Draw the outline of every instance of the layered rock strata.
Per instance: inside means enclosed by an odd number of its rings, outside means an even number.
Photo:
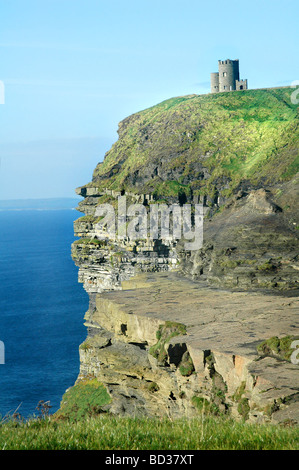
[[[90,306],[85,318],[88,334],[86,341],[80,347],[80,371],[78,382],[89,377],[95,377],[104,384],[111,397],[111,403],[103,408],[119,415],[148,416],[192,416],[203,409],[213,413],[229,413],[236,417],[259,422],[298,423],[299,366],[274,354],[260,356],[256,348],[261,342],[273,337],[294,339],[299,338],[298,315],[298,249],[296,200],[298,185],[296,176],[289,182],[270,188],[238,193],[224,203],[219,213],[210,218],[205,210],[203,248],[192,252],[183,249],[183,240],[163,239],[159,240],[99,237],[96,211],[104,195],[94,190],[91,194],[83,188],[77,191],[86,196],[78,208],[88,214],[75,221],[75,234],[81,238],[72,245],[72,256],[79,269],[79,279],[90,296]],[[120,192],[115,192],[106,199],[115,209]],[[140,195],[137,201],[149,209],[148,196]],[[128,205],[137,199],[126,194]]]
[[[178,255],[175,249],[178,240],[158,238],[154,239],[148,238],[132,240],[127,236],[121,237],[117,236],[111,237],[103,230],[98,228],[99,218],[96,211],[101,203],[102,193],[93,192],[93,196],[87,196],[79,205],[78,209],[88,214],[74,222],[75,236],[82,237],[72,244],[72,257],[75,263],[79,268],[79,282],[83,283],[85,290],[89,293],[97,293],[108,290],[120,289],[122,281],[131,278],[136,272],[159,271],[170,271],[177,265]],[[117,215],[117,206],[120,193],[114,191],[108,200]],[[135,203],[137,199],[126,193],[125,198],[126,208]],[[78,194],[86,194],[85,188],[78,188]],[[139,199],[144,201],[143,194]]]
[[[90,375],[97,377],[107,388],[112,400],[104,409],[119,415],[148,416],[191,416],[204,406],[212,413],[229,413],[237,418],[243,418],[259,422],[299,422],[299,365],[275,356],[258,356],[257,347],[264,339],[276,336],[299,338],[298,317],[299,298],[243,292],[233,292],[216,289],[185,279],[173,273],[144,273],[122,283],[122,290],[98,294],[85,317],[88,334],[86,341],[80,347],[81,364],[79,381]]]
[[[83,198],[77,209],[85,214],[74,223],[75,235],[80,238],[72,244],[72,256],[79,269],[79,278],[90,297],[89,309],[86,314],[87,338],[80,348],[81,365],[78,381],[94,376],[106,386],[112,401],[104,407],[110,413],[149,416],[193,416],[195,412],[230,413],[237,418],[260,421],[298,423],[298,364],[290,359],[292,342],[299,338],[298,321],[298,281],[299,261],[298,252],[299,198],[298,149],[298,110],[291,100],[292,89],[268,90],[224,94],[173,98],[127,118],[119,124],[119,138],[96,168],[91,182],[77,189],[77,193]],[[180,237],[141,238],[112,236],[98,229],[101,218],[97,208],[109,203],[117,214],[119,198],[125,196],[127,205],[138,204],[148,213],[155,204],[203,204],[203,246],[188,251]]]
[[[210,285],[235,289],[291,291],[298,294],[299,281],[298,274],[299,269],[298,236],[299,213],[298,208],[299,192],[298,175],[289,182],[266,189],[262,188],[248,192],[242,190],[224,204],[218,214],[211,218],[207,218],[204,225],[204,244],[202,249],[189,253],[183,250],[180,253],[180,267],[181,273],[193,279],[206,279]]]

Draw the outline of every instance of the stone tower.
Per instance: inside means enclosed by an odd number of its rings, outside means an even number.
[[[229,59],[225,60],[218,60],[218,72],[215,73],[211,73],[211,93],[223,92],[237,90],[244,90],[248,88],[247,80],[240,80],[239,67],[239,60],[232,60]]]

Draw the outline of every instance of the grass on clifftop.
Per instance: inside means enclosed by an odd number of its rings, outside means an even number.
[[[102,384],[93,379],[80,382],[68,390],[63,397],[60,409],[53,415],[49,415],[48,403],[39,402],[39,416],[25,420],[18,414],[0,418],[0,450],[187,450],[299,450],[299,426],[293,426],[291,422],[286,422],[285,426],[269,424],[253,424],[243,421],[239,421],[223,415],[216,416],[209,412],[209,407],[196,406],[193,419],[183,418],[178,419],[158,418],[153,419],[147,418],[117,417],[103,411],[103,407],[110,402],[110,397]]]
[[[299,450],[299,428],[283,428],[279,426],[267,425],[252,425],[227,419],[207,417],[202,416],[197,418],[172,420],[166,419],[150,419],[118,418],[107,415],[102,415],[97,418],[88,418],[72,423],[65,421],[57,421],[53,418],[37,419],[32,419],[25,422],[12,421],[0,423],[0,449],[13,450],[192,450]]]
[[[288,180],[299,170],[298,147],[298,106],[291,102],[292,88],[282,88],[201,95],[193,95],[169,99],[157,105],[126,118],[119,126],[119,139],[107,153],[103,163],[99,164],[95,170],[92,184],[101,188],[119,189],[123,188],[133,192],[150,191],[162,196],[165,192],[175,195],[182,189],[186,192],[191,189],[206,194],[213,192],[216,183],[226,178],[229,183],[228,192],[237,186],[239,182],[247,179],[256,185],[263,180],[269,183]],[[200,161],[211,177],[205,178],[195,165]],[[161,165],[159,174],[148,174],[148,169],[153,168],[153,162],[157,163],[157,169]]]

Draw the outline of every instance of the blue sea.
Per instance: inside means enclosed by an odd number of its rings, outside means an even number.
[[[75,240],[73,232],[73,221],[81,215],[75,210],[24,210],[20,211],[0,211],[0,340],[4,346],[4,364],[0,364],[0,417],[12,413],[18,408],[18,412],[25,418],[38,414],[36,407],[40,400],[49,401],[51,406],[50,413],[54,413],[59,407],[62,396],[67,389],[75,383],[79,370],[79,346],[84,340],[87,334],[83,318],[88,308],[88,297],[82,285],[78,283],[78,270],[71,258],[71,243]]]

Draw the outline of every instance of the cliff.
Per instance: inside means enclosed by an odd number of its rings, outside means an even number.
[[[241,92],[186,96],[171,99],[124,119],[118,126],[119,139],[107,153],[103,162],[98,164],[94,172],[92,182],[82,188],[80,192],[85,197],[85,189],[94,187],[100,190],[110,189],[119,191],[123,189],[136,194],[153,194],[156,200],[173,197],[190,200],[197,196],[205,198],[209,204],[220,203],[238,189],[250,189],[290,180],[298,170],[298,108],[291,100],[292,88],[283,89],[253,90]]]
[[[90,296],[90,305],[85,317],[88,335],[80,350],[80,374],[74,387],[63,398],[61,412],[65,409],[73,389],[94,377],[105,390],[105,403],[98,403],[99,409],[117,414],[146,415],[190,416],[197,412],[228,413],[247,419],[298,422],[298,364],[292,360],[292,344],[299,336],[296,314],[298,310],[298,109],[291,101],[292,89],[283,88],[175,98],[129,117],[120,123],[118,140],[95,170],[92,181],[76,191],[84,198],[77,209],[86,214],[74,223],[75,235],[81,238],[72,245],[72,256],[79,269],[79,279]],[[126,205],[135,204],[148,215],[156,204],[203,205],[203,245],[190,251],[179,237],[167,237],[135,239],[99,230],[99,208],[108,203],[119,214],[119,196],[125,197]],[[126,227],[134,218],[126,214]]]

